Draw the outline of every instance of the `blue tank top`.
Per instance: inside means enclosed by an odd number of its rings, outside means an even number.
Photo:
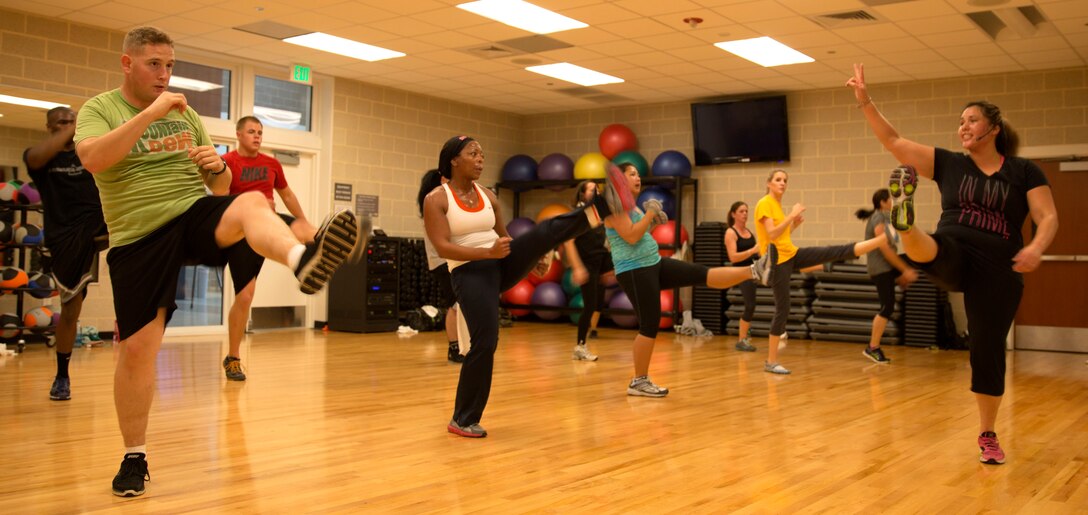
[[[611,252],[616,274],[647,267],[652,266],[660,262],[659,247],[648,231],[633,245],[624,240],[613,228],[606,228],[606,235],[611,247]],[[637,210],[632,210],[630,214],[632,223],[637,222],[643,218],[643,214]]]

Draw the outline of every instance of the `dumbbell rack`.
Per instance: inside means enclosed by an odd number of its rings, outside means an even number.
[[[16,296],[16,310],[14,314],[19,318],[20,324],[17,328],[20,332],[18,336],[7,338],[0,336],[0,342],[9,343],[19,341],[40,341],[52,348],[55,344],[55,325],[51,324],[47,327],[28,327],[22,324],[25,313],[24,294],[40,289],[25,286],[9,290]],[[37,250],[39,251],[44,248],[44,243],[28,244],[4,242],[0,244],[6,250],[11,250],[16,253],[11,266],[15,266],[27,273],[29,278],[30,273],[27,269],[29,258],[28,253]],[[29,212],[43,212],[43,208],[40,204],[0,204],[0,213],[18,213],[18,224],[27,224]],[[4,266],[9,266],[6,258]],[[6,329],[16,329],[14,326]]]

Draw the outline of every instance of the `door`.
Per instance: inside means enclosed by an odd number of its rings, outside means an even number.
[[[1060,227],[1056,236],[1043,258],[1044,262],[1036,271],[1024,275],[1025,290],[1016,319],[1014,344],[1016,349],[1049,350],[1088,353],[1088,224],[1083,223],[1088,211],[1083,195],[1088,191],[1088,171],[1061,171],[1060,162],[1036,162],[1043,170],[1051,186],[1058,214]],[[1024,229],[1025,241],[1029,241],[1034,229],[1029,217]]]
[[[267,260],[258,277],[253,304],[253,312],[254,326],[264,325],[262,314],[280,313],[270,319],[277,321],[284,319],[283,313],[299,313],[304,324],[305,316],[304,308],[309,297],[299,291],[297,280],[288,268]],[[313,154],[298,153],[298,164],[290,164],[289,160],[281,160],[287,183],[297,197],[302,208],[310,222],[317,227],[322,221],[315,218],[314,181],[315,174]],[[277,213],[290,214],[277,193],[273,193]],[[272,326],[283,325],[276,321]]]

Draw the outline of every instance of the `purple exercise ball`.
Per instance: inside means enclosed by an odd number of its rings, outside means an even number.
[[[561,286],[555,282],[546,282],[538,285],[533,292],[530,302],[534,305],[557,307],[566,307],[567,300]],[[534,314],[544,320],[555,320],[563,315],[562,311],[554,310],[534,310]]]
[[[511,220],[507,225],[506,229],[510,237],[515,239],[530,231],[535,225],[535,223],[532,219],[524,217],[518,217]]]

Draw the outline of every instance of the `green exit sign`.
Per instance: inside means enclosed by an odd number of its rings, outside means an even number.
[[[306,84],[312,84],[312,71],[311,67],[304,65],[296,64],[292,66],[291,73],[291,81]]]

